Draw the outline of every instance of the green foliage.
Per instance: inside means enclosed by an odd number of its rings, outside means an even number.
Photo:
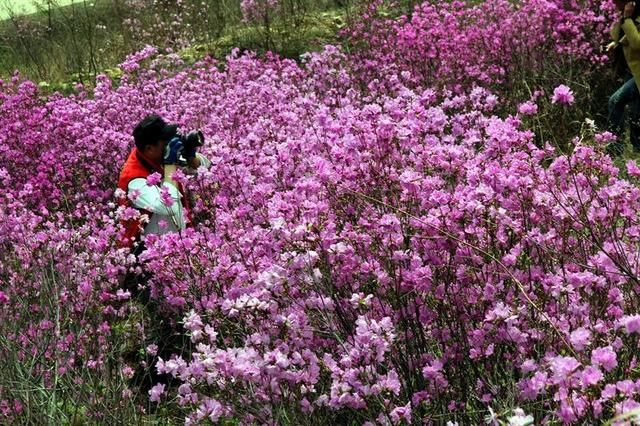
[[[57,90],[69,94],[77,83],[90,85],[98,73],[105,73],[113,78],[118,78],[122,72],[116,67],[128,54],[149,44],[164,48],[173,48],[189,64],[208,55],[223,58],[234,48],[251,50],[263,55],[267,51],[274,51],[285,57],[296,58],[304,52],[321,49],[324,44],[335,42],[338,30],[344,26],[346,13],[350,10],[350,0],[327,0],[316,2],[309,0],[291,0],[292,7],[284,7],[268,24],[243,22],[239,0],[185,0],[178,5],[172,1],[158,1],[156,5],[131,9],[124,0],[107,0],[83,1],[64,6],[57,6],[58,2],[41,0],[37,4],[37,12],[24,17],[10,11],[8,19],[0,22],[0,78],[10,76],[17,70],[27,78],[42,82],[40,86],[47,94]]]

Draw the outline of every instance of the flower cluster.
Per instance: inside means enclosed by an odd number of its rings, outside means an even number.
[[[261,23],[268,19],[270,13],[276,9],[279,3],[279,0],[241,0],[241,8],[243,19],[247,22],[256,22]]]
[[[302,64],[269,55],[263,59],[233,52],[223,65],[210,58],[188,67],[150,47],[127,58],[119,85],[100,75],[93,91],[42,99],[33,83],[16,78],[0,83],[0,181],[5,189],[0,195],[0,344],[16,377],[0,376],[0,414],[13,420],[27,412],[25,388],[6,386],[28,376],[34,387],[76,399],[98,421],[125,401],[106,402],[99,390],[119,372],[122,381],[112,385],[129,396],[128,382],[136,373],[120,349],[129,344],[167,380],[153,385],[143,396],[150,402],[182,413],[188,425],[225,420],[264,424],[318,422],[398,424],[420,421],[477,424],[497,407],[510,424],[594,422],[633,410],[640,404],[638,275],[640,271],[640,192],[636,165],[620,171],[598,145],[607,135],[576,139],[568,155],[547,144],[538,146],[524,119],[537,113],[536,95],[510,114],[496,115],[503,107],[500,67],[513,59],[503,39],[481,38],[428,2],[419,6],[414,17],[394,23],[408,45],[426,48],[434,34],[408,31],[433,19],[453,25],[444,32],[477,55],[464,67],[449,50],[432,50],[425,76],[440,62],[478,84],[455,86],[438,70],[444,88],[430,78],[418,79],[410,57],[388,57],[385,79],[360,84],[376,64],[333,45],[305,57]],[[193,226],[180,233],[144,237],[146,249],[135,266],[133,256],[118,247],[118,219],[139,216],[136,210],[119,207],[113,190],[121,166],[134,142],[130,136],[135,123],[152,111],[185,129],[201,128],[208,140],[202,150],[213,163],[210,169],[179,177],[192,199]],[[182,346],[167,354],[166,343],[149,334],[137,301],[121,285],[127,269],[147,273],[151,300],[159,307],[152,318],[183,334]],[[520,8],[531,11],[527,28],[572,15],[550,2],[525,2]],[[493,2],[466,7],[466,17],[483,32],[495,10],[512,11],[511,3]],[[559,87],[553,98],[566,109],[573,108],[571,90]],[[561,42],[568,27],[549,38]],[[511,32],[513,44],[530,42]],[[151,175],[146,184],[157,185],[160,177]],[[478,49],[479,43],[492,43],[493,49]]]
[[[608,33],[615,11],[611,4],[593,0],[582,2],[568,2],[557,0],[530,0],[511,2],[507,0],[472,2],[459,1],[443,2],[424,2],[417,4],[410,15],[394,19],[388,18],[384,11],[390,6],[388,0],[365,1],[365,9],[360,19],[341,32],[347,43],[353,46],[355,77],[371,90],[381,86],[392,90],[399,80],[409,85],[436,86],[455,91],[467,89],[477,84],[496,89],[496,94],[507,98],[515,91],[523,91],[538,85],[551,89],[562,82],[557,76],[578,63],[583,81],[588,85],[598,65],[607,60],[600,48],[609,37]],[[522,87],[524,81],[528,86]]]

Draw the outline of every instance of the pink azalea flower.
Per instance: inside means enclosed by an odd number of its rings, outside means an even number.
[[[628,315],[621,318],[620,323],[624,326],[625,330],[628,334],[636,333],[640,333],[640,313],[635,315]]]
[[[608,372],[614,369],[617,365],[617,357],[616,353],[610,345],[606,347],[601,347],[593,350],[591,354],[591,362],[595,365],[601,366]]]
[[[552,103],[562,105],[570,105],[574,103],[574,96],[572,90],[568,86],[564,85],[558,85],[554,90],[552,98]]]
[[[519,113],[523,115],[535,115],[538,111],[538,107],[536,103],[532,101],[528,101],[519,105],[518,110]]]
[[[156,402],[156,403],[160,402],[160,398],[165,392],[165,384],[157,384],[151,388],[148,392],[149,396],[150,396],[149,400],[152,402]]]
[[[591,337],[591,332],[583,327],[580,327],[572,332],[570,336],[570,341],[576,350],[581,351],[590,343]]]
[[[162,180],[162,176],[157,172],[155,172],[151,174],[146,178],[146,182],[147,186],[155,186],[160,184]]]

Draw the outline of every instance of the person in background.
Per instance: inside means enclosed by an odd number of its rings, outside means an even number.
[[[639,136],[640,124],[640,36],[638,29],[640,11],[634,1],[615,0],[616,7],[621,13],[621,17],[614,25],[611,31],[612,42],[607,46],[607,50],[616,50],[621,51],[628,71],[625,82],[609,99],[608,106],[610,129],[616,136],[616,140],[608,146],[607,151],[611,156],[620,156],[624,150],[624,131],[625,109],[627,105],[631,105],[631,140],[634,152],[640,152],[640,140]]]

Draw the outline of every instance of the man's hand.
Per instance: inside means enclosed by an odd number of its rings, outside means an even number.
[[[177,164],[179,159],[182,154],[184,147],[182,142],[179,138],[175,137],[169,141],[165,148],[164,157],[164,165],[173,165]]]
[[[195,156],[192,158],[187,159],[187,162],[188,166],[192,169],[197,169],[199,168],[201,164],[200,159],[196,156]]]
[[[625,18],[631,18],[635,10],[635,6],[636,6],[635,2],[636,1],[626,2],[624,7],[623,16]]]

